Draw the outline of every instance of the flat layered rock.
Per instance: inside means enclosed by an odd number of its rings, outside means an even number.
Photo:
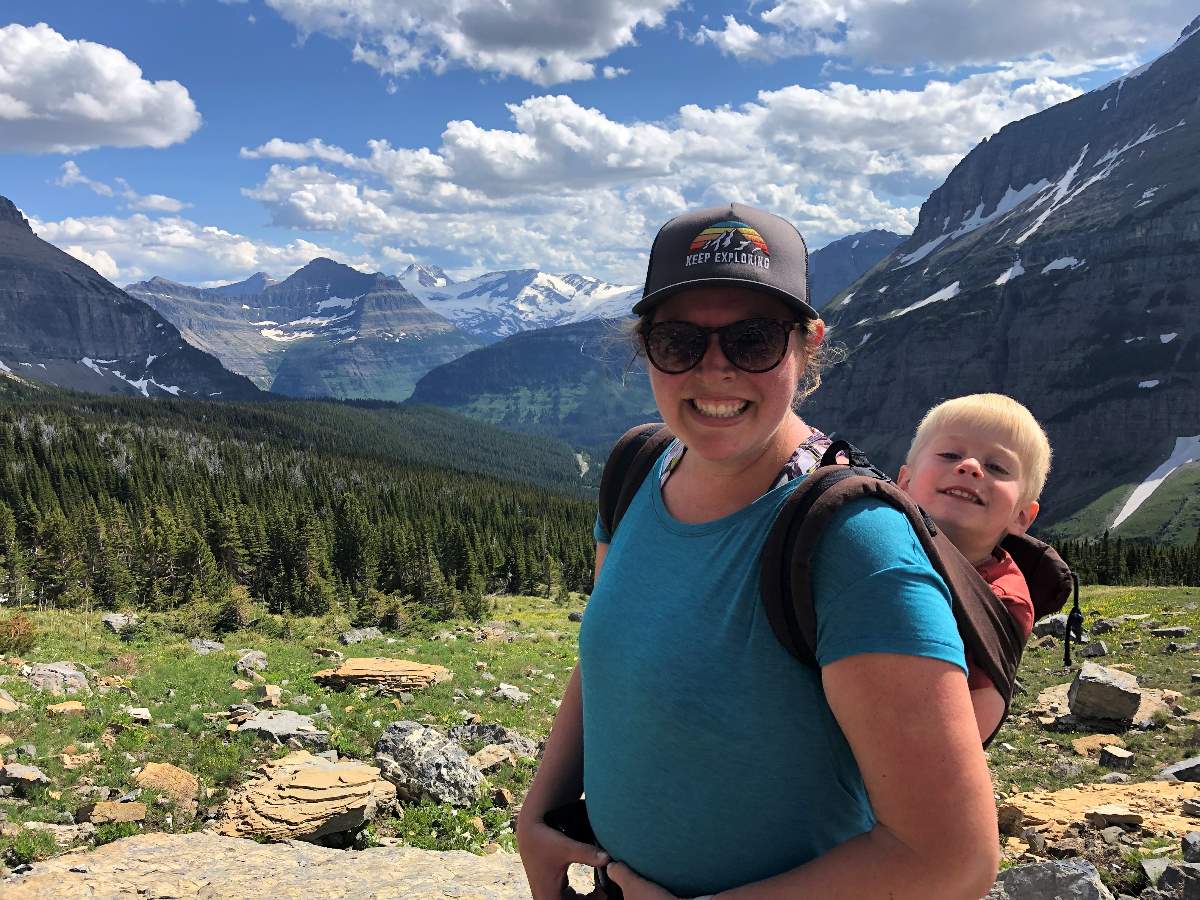
[[[327,749],[330,741],[329,733],[318,728],[311,717],[289,710],[257,711],[236,727],[239,732],[253,732],[273,740],[280,744],[284,744],[293,739],[318,749]]]
[[[313,840],[328,835],[357,829],[372,820],[381,806],[390,806],[396,799],[396,787],[381,778],[380,769],[355,762],[334,762],[301,750],[265,764],[230,798],[222,809],[217,825],[218,832],[229,837],[253,837],[269,840]]]
[[[175,834],[155,833],[134,836],[109,843],[90,852],[71,854],[35,864],[30,873],[0,883],[0,894],[8,900],[73,900],[106,897],[187,897],[202,900],[260,900],[264,898],[372,898],[392,900],[531,900],[520,857],[507,851],[479,857],[464,851],[437,852],[408,848],[375,848],[359,852],[335,850],[300,842],[268,844],[207,833]],[[572,867],[571,884],[581,895],[591,891],[590,869]]]
[[[319,671],[312,676],[314,681],[323,686],[338,689],[358,685],[375,686],[390,692],[404,692],[422,689],[430,685],[451,680],[454,674],[445,667],[398,659],[382,657],[349,658],[336,668]]]
[[[153,762],[145,765],[136,777],[136,784],[141,788],[153,790],[171,797],[178,812],[188,817],[194,816],[197,809],[197,800],[199,789],[199,781],[195,776],[185,770],[171,764]]]

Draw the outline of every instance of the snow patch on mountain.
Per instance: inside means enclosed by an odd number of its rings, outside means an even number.
[[[1165,480],[1171,474],[1180,466],[1200,461],[1200,435],[1188,437],[1177,437],[1175,446],[1170,456],[1138,485],[1123,506],[1113,523],[1112,528],[1117,528],[1144,503]]]
[[[887,318],[896,318],[907,314],[915,310],[931,304],[955,298],[960,292],[960,282],[956,281],[951,284],[920,301],[898,310],[894,310],[888,314]]]
[[[1041,271],[1043,275],[1053,271],[1070,268],[1074,269],[1084,264],[1085,260],[1080,260],[1072,256],[1056,258],[1046,265]]]
[[[1164,334],[1160,334],[1159,336],[1161,344],[1165,344],[1169,343],[1177,337],[1179,333],[1168,333]]]
[[[1017,258],[1012,265],[995,280],[994,284],[997,286],[1003,285],[1015,278],[1026,273],[1019,258]]]

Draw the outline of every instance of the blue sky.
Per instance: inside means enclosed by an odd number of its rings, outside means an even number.
[[[645,252],[659,223],[686,208],[737,199],[791,217],[815,246],[865,228],[912,229],[922,200],[974,144],[1006,123],[1098,86],[1167,48],[1196,11],[1171,0],[1047,4],[1033,0],[910,0],[767,0],[752,5],[650,0],[119,0],[110,3],[8,0],[0,19],[0,191],[29,215],[39,233],[120,284],[156,275],[198,284],[237,280],[260,268],[282,278],[317,254],[393,273],[416,260],[463,273],[528,266],[636,283],[644,272]]]

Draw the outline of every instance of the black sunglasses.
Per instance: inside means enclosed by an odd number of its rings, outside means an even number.
[[[684,321],[668,321],[656,322],[643,330],[642,337],[647,356],[656,369],[668,374],[680,374],[697,366],[707,351],[710,335],[715,333],[722,352],[733,366],[749,373],[764,373],[776,367],[785,356],[791,331],[802,324],[796,321],[783,321],[767,318],[752,318],[733,322],[721,327],[707,327]]]

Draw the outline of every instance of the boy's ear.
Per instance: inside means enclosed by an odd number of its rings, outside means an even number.
[[[896,479],[896,483],[899,488],[903,490],[907,490],[910,479],[910,474],[908,464],[902,464],[900,468]]]
[[[1031,501],[1030,503],[1017,509],[1009,529],[1010,533],[1017,534],[1024,534],[1033,523],[1037,516],[1040,510],[1040,504],[1036,501]]]

